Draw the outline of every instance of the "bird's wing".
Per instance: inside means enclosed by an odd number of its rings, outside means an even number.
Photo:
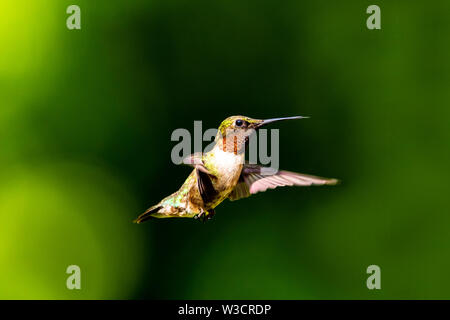
[[[256,193],[265,191],[268,189],[273,189],[280,186],[301,186],[324,185],[335,185],[339,180],[319,177],[303,174],[286,171],[279,171],[257,165],[245,164],[238,183],[229,196],[232,201],[247,197]]]
[[[249,197],[250,195],[249,186],[245,183],[242,173],[237,184],[228,197],[231,201],[240,200],[238,199]]]
[[[187,165],[194,166],[197,164],[203,164],[203,156],[202,152],[197,152],[192,154],[191,154],[183,159],[182,162],[183,164]]]
[[[213,186],[210,175],[207,173],[199,169],[199,167],[196,167],[195,171],[196,171],[198,189],[204,203],[209,203],[214,199],[217,194],[217,193]]]
[[[214,175],[206,168],[203,162],[203,153],[199,152],[190,155],[183,159],[183,164],[189,165],[194,167],[196,172],[197,182],[198,189],[204,203],[208,203],[212,201],[217,194],[217,193],[213,186],[211,179]]]
[[[209,175],[212,175],[212,173],[208,171],[208,170],[204,165],[203,159],[203,155],[201,152],[197,152],[197,153],[192,154],[184,158],[182,161],[183,164],[191,166]]]

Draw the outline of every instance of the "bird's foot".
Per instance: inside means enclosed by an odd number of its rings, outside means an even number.
[[[203,212],[196,214],[194,217],[194,219],[199,220],[204,222],[205,220],[205,216],[206,216],[204,212]]]
[[[194,216],[194,219],[199,219],[200,221],[205,222],[207,220],[211,220],[215,213],[214,209],[210,209],[209,211],[203,211],[200,213]]]
[[[215,211],[214,209],[210,209],[208,212],[207,219],[210,220],[215,216]]]

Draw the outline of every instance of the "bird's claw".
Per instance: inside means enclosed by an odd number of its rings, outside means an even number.
[[[205,216],[206,216],[204,212],[202,212],[200,213],[195,215],[194,218],[194,219],[199,220],[204,222],[205,220]]]
[[[215,212],[214,210],[210,210],[209,212],[204,211],[194,216],[194,219],[199,219],[203,222],[206,222],[206,220],[211,220],[215,214]]]

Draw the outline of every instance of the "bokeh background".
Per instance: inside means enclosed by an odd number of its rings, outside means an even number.
[[[228,1],[147,0],[125,1],[1,0],[0,11],[0,299],[354,299],[450,299],[450,201],[449,193],[450,133],[450,1],[276,1],[272,0]],[[130,223],[138,214],[178,188],[190,172],[188,168],[171,164],[170,151],[176,143],[169,140],[175,128],[193,129],[193,120],[203,120],[204,129],[217,127],[224,118],[237,113],[257,118],[298,115],[312,116],[309,120],[280,123],[280,168],[340,179],[343,183],[336,187],[314,188],[281,188],[237,202],[224,201],[213,220],[203,224],[193,220],[159,220],[140,225]],[[66,8],[73,3],[81,7],[82,30],[66,29]],[[366,29],[366,8],[373,3],[381,7],[382,30]],[[65,268],[72,264],[80,265],[82,290],[67,290]],[[381,290],[366,289],[366,268],[373,263],[381,267]]]

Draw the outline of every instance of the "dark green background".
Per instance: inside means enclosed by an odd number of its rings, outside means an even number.
[[[450,1],[443,1],[209,1],[85,1],[7,1],[0,3],[0,298],[17,299],[104,299],[166,298],[177,299],[349,299],[450,298],[449,126],[450,110]],[[193,120],[202,120],[204,129],[217,127],[224,118],[237,114],[258,118],[307,114],[311,119],[273,125],[280,130],[280,166],[284,169],[342,179],[341,186],[318,188],[281,188],[237,202],[226,201],[218,207],[215,219],[205,224],[192,220],[159,220],[140,225],[130,223],[138,214],[178,188],[190,172],[188,168],[171,163],[171,132],[177,128],[193,129]],[[70,31],[66,28],[66,7],[72,3],[81,6],[82,29]],[[66,267],[72,264],[81,266],[82,290],[66,290]],[[366,29],[366,8],[373,3],[381,7],[382,30]],[[373,264],[381,266],[381,290],[368,291],[366,268]]]

